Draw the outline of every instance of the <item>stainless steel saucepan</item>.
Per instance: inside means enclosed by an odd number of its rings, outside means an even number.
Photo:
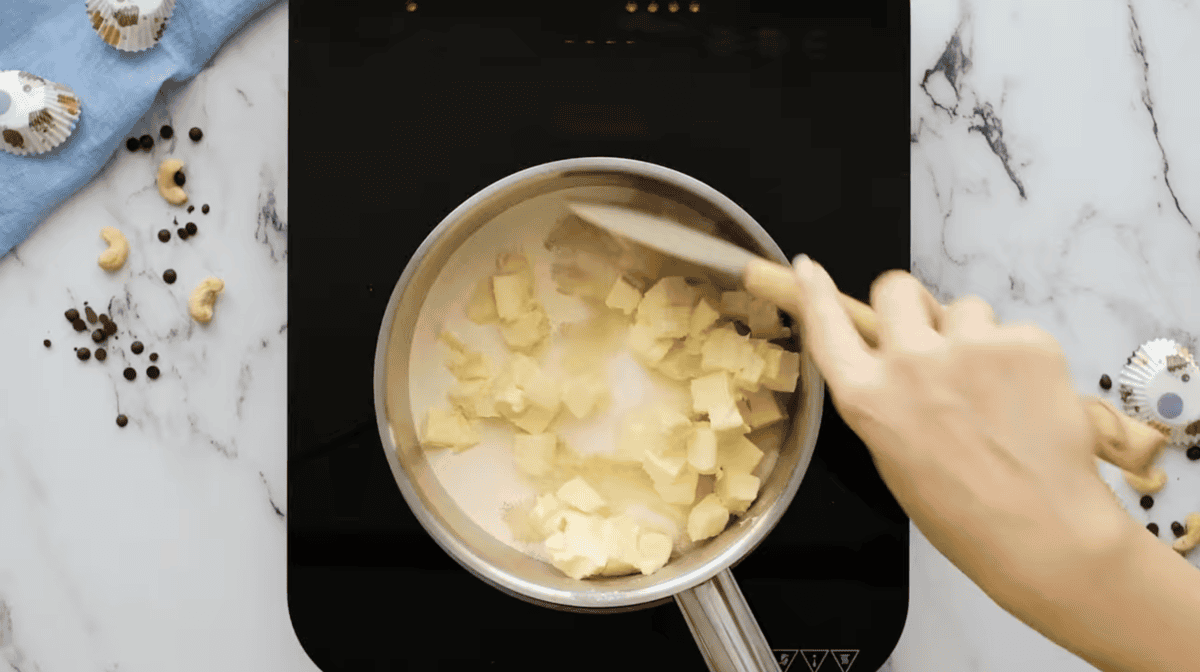
[[[780,669],[730,569],[755,549],[773,529],[793,499],[808,468],[818,435],[824,399],[824,383],[814,363],[802,348],[799,387],[788,410],[790,421],[773,469],[761,484],[759,497],[743,516],[718,535],[670,562],[655,574],[573,580],[551,565],[509,546],[477,524],[444,489],[420,445],[411,403],[410,370],[418,317],[440,274],[457,272],[446,264],[470,236],[503,213],[538,196],[581,187],[617,187],[684,206],[716,225],[717,234],[767,259],[789,264],[781,249],[748,213],[712,187],[681,173],[655,164],[621,158],[591,157],[552,162],[517,172],[481,190],[449,214],[428,236],[408,262],[390,298],[378,338],[374,376],[374,395],[378,426],[389,465],[409,507],[439,546],[471,573],[500,590],[527,602],[565,611],[600,612],[626,611],[656,606],[673,599],[679,606],[711,671],[742,672]]]

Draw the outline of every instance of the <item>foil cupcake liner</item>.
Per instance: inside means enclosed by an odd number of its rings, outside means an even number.
[[[174,8],[175,0],[85,0],[87,13],[94,31],[109,45],[126,52],[139,52],[155,46],[162,37]]]
[[[1119,392],[1125,413],[1155,427],[1167,435],[1169,444],[1180,447],[1185,447],[1200,444],[1200,368],[1188,350],[1171,339],[1155,339],[1140,346],[1131,356],[1119,376]]]
[[[79,99],[69,87],[19,70],[0,71],[0,149],[16,155],[41,154],[62,144],[72,133],[80,116],[81,104]]]

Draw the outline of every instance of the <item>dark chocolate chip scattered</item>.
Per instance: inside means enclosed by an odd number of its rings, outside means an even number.
[[[128,367],[124,370],[123,374],[126,379],[131,381],[136,378],[136,372],[132,367]]]
[[[89,323],[94,324],[97,322],[97,316],[94,310],[90,306],[85,306],[85,314]]]
[[[194,236],[198,230],[197,226],[192,222],[186,223],[185,229],[189,237]]]
[[[130,347],[131,351],[135,354],[141,354],[144,348],[143,344],[139,341],[134,341]]]
[[[157,361],[158,357],[157,353],[151,353],[149,357],[150,361]]]
[[[167,269],[163,274],[164,281],[168,284],[172,284],[176,281],[177,277],[176,272],[172,269]]]
[[[1183,374],[1181,378],[1184,383],[1189,382],[1190,378],[1189,374]]]
[[[188,213],[192,213],[194,210],[195,206],[193,205],[189,205],[187,211]]]
[[[173,131],[172,127],[168,125],[163,125],[160,130],[160,137],[164,139],[170,139],[173,135]]]
[[[103,329],[106,336],[111,336],[115,334],[117,330],[115,323],[110,320],[110,321],[104,323]]]
[[[146,373],[147,376],[152,379],[157,379],[160,373],[158,367],[152,365],[147,368]]]
[[[184,228],[180,227],[182,228],[177,229],[177,234],[181,240],[186,240],[188,236]]]
[[[45,339],[43,342],[44,346],[48,348],[51,346],[51,342],[49,339]]]
[[[150,135],[146,134],[140,137],[140,144],[143,149],[149,150],[153,145],[153,139]]]
[[[1183,525],[1176,521],[1171,523],[1171,529],[1174,534],[1177,538],[1183,536],[1186,531]]]
[[[175,173],[173,178],[176,185],[182,186],[185,184],[186,178],[181,170]]]
[[[103,329],[95,329],[92,334],[92,340],[97,343],[102,342],[107,337]]]
[[[1105,390],[1110,390],[1112,385],[1111,378],[1107,374],[1103,374],[1100,379],[1100,387]]]
[[[167,243],[170,239],[170,231],[166,229],[163,229],[158,232],[158,239],[162,242]]]
[[[118,426],[123,427],[127,425],[128,421],[127,417],[123,414],[117,416],[116,422]]]
[[[87,361],[90,357],[90,352],[88,348],[79,348],[76,352],[77,356],[81,361]]]
[[[749,327],[739,321],[735,321],[734,324],[736,330],[738,334],[744,336],[748,335],[751,331]]]
[[[127,149],[131,152],[136,152],[140,148],[140,144],[139,139],[130,137],[126,142]]]
[[[1148,495],[1144,495],[1140,500],[1140,504],[1143,509],[1149,509],[1153,506],[1154,502],[1153,498]]]
[[[208,204],[203,204],[201,210],[203,214],[208,214],[210,210],[210,209]]]
[[[75,330],[78,332],[86,331],[88,327],[87,326],[83,319],[77,317],[72,323]]]
[[[194,141],[198,141],[202,138],[203,134],[201,130],[197,127],[192,127],[189,132],[189,137]]]
[[[1147,528],[1153,535],[1157,536],[1159,532],[1159,526],[1155,523],[1148,523]]]
[[[1188,449],[1187,454],[1188,459],[1194,461],[1200,460],[1200,445],[1194,446]]]
[[[105,349],[100,348],[95,351],[95,356],[97,360],[102,361],[106,360],[107,353]]]
[[[79,312],[75,309],[70,309],[65,312],[65,316],[68,322],[74,323],[79,317]]]

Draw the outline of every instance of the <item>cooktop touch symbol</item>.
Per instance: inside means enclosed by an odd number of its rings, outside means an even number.
[[[1169,444],[1181,447],[1190,446],[1200,440],[1200,368],[1188,350],[1171,339],[1155,339],[1144,344],[1134,351],[1121,372],[1119,392],[1126,413],[1159,429],[1168,436]]]

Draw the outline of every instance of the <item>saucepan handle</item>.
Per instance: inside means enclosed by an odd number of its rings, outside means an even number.
[[[730,570],[727,568],[705,583],[675,595],[676,600],[711,672],[779,672],[779,665]]]

